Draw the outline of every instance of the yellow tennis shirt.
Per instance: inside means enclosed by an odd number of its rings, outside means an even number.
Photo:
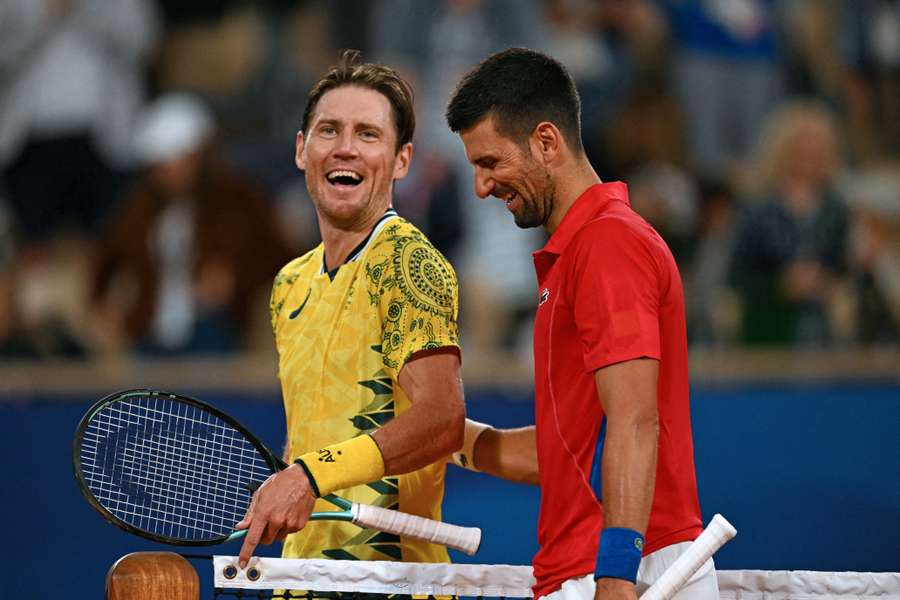
[[[411,406],[397,381],[404,363],[417,351],[450,346],[458,348],[458,293],[455,273],[449,263],[418,229],[389,209],[370,236],[335,273],[325,272],[323,244],[285,266],[275,278],[270,307],[279,360],[279,373],[285,406],[290,460],[321,447],[373,432]],[[283,557],[448,562],[446,548],[334,521],[310,522],[303,530],[286,538]],[[440,461],[417,471],[334,492],[345,498],[440,520],[446,461]],[[315,511],[335,510],[331,504],[319,499]]]

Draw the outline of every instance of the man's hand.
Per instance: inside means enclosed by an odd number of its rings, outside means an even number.
[[[306,525],[316,500],[306,475],[300,465],[294,465],[269,477],[255,493],[244,519],[235,526],[236,529],[248,529],[239,556],[239,566],[245,568],[258,543],[269,544],[275,541],[283,541],[286,535],[299,531]]]
[[[595,600],[636,600],[637,596],[634,583],[622,579],[602,577],[596,581]]]

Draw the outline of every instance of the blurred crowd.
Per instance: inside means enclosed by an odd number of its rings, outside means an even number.
[[[602,179],[627,181],[633,205],[669,242],[685,280],[690,344],[697,346],[855,347],[900,342],[900,0],[255,0],[3,0],[0,4],[0,358],[81,358],[128,354],[166,356],[233,353],[271,347],[267,303],[270,281],[282,264],[318,244],[317,226],[301,173],[293,166],[294,141],[308,88],[345,47],[400,69],[415,87],[419,123],[411,173],[396,189],[395,208],[419,226],[452,262],[460,278],[462,342],[467,351],[527,354],[536,295],[531,253],[546,241],[541,230],[518,231],[501,202],[477,202],[462,147],[442,119],[447,99],[460,76],[489,53],[516,44],[554,54],[570,69],[582,93],[584,144]]]

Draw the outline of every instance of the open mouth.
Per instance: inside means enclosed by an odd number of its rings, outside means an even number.
[[[360,184],[364,179],[364,177],[355,171],[343,169],[344,170],[335,170],[326,174],[326,179],[330,184],[338,186],[347,186],[354,187]]]

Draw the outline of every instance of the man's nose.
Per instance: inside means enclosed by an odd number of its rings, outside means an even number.
[[[340,156],[355,156],[358,154],[357,141],[356,135],[351,131],[344,130],[338,137],[335,149],[335,153]]]
[[[482,199],[487,198],[493,190],[494,186],[493,180],[485,174],[476,171],[475,182],[475,192],[478,197]]]

